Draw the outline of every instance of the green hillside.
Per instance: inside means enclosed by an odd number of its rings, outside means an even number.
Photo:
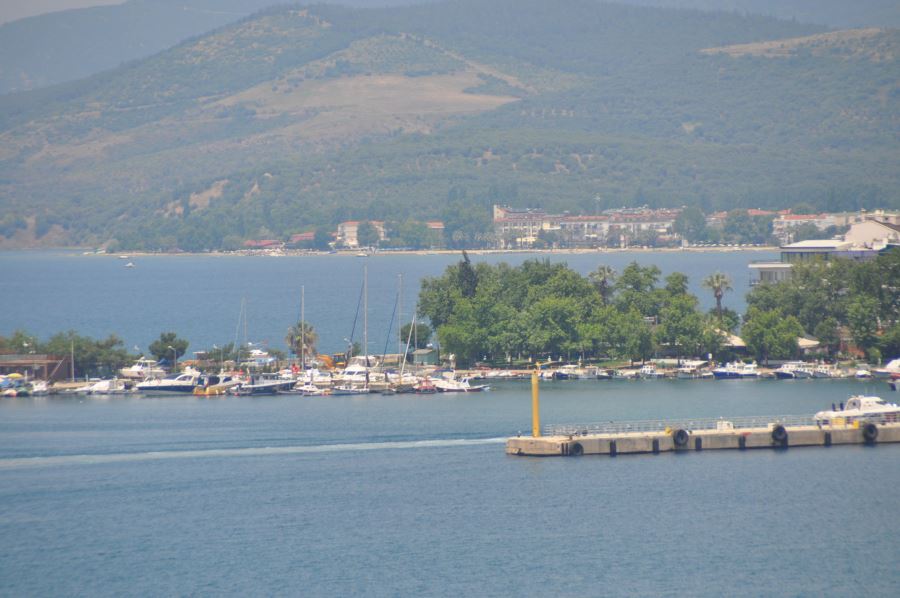
[[[803,200],[823,209],[900,206],[898,155],[899,33],[893,29],[829,33],[820,27],[753,16],[603,4],[586,0],[459,2],[369,10],[330,6],[273,8],[137,63],[71,84],[0,98],[0,232],[6,245],[115,242],[127,248],[199,250],[231,245],[248,237],[280,236],[352,218],[443,218],[459,243],[479,243],[491,202],[585,211],[617,205],[788,206]]]

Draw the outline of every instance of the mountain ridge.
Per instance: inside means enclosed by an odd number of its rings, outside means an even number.
[[[29,242],[20,231],[33,230],[34,242],[102,243],[112,239],[129,248],[207,250],[263,233],[282,235],[345,219],[443,218],[448,215],[448,197],[483,221],[490,202],[542,203],[548,208],[593,211],[598,193],[608,203],[693,204],[709,208],[791,201],[858,205],[896,202],[897,96],[896,59],[874,65],[846,52],[801,53],[787,61],[704,53],[706,49],[769,42],[773,35],[793,34],[792,39],[827,33],[820,28],[769,19],[568,1],[565,12],[537,0],[483,4],[463,2],[364,11],[331,6],[270,9],[150,58],[69,86],[0,99],[7,116],[0,130],[0,213],[17,243]],[[865,38],[889,48],[898,47],[898,32],[885,30]],[[219,190],[203,202],[193,200],[217,184]]]

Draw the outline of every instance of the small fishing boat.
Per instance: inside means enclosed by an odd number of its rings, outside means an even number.
[[[366,387],[360,387],[349,385],[336,385],[331,390],[331,394],[334,396],[358,395],[365,394],[370,394],[370,389]]]
[[[717,379],[734,379],[757,378],[759,374],[757,368],[756,362],[748,364],[740,362],[733,362],[712,370],[713,376]]]
[[[13,373],[5,376],[0,376],[0,396],[9,398],[26,397],[31,395],[33,390],[32,386],[23,375],[17,373]]]
[[[644,364],[639,371],[639,377],[643,379],[659,379],[665,377],[665,372],[658,370],[654,364]]]
[[[430,378],[426,376],[423,380],[414,387],[415,394],[435,394],[437,390],[436,386],[432,382]]]

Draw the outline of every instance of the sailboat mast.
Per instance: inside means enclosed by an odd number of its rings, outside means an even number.
[[[398,315],[397,319],[398,325],[398,357],[402,349],[402,273],[398,275],[398,297],[397,301],[398,309]]]
[[[368,299],[367,292],[367,266],[364,266],[364,303],[363,307],[364,321],[363,346],[363,350],[365,357],[366,368],[368,368],[369,363],[368,350],[368,341],[367,334],[368,330],[367,323],[367,314],[368,316],[367,303]]]
[[[305,373],[305,327],[306,329],[305,320],[305,286],[301,286],[301,320],[300,324],[301,328],[301,371]]]

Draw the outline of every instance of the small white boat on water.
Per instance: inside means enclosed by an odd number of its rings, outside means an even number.
[[[876,396],[860,396],[852,396],[845,404],[831,410],[821,411],[815,414],[815,420],[821,424],[848,424],[859,421],[882,423],[900,422],[900,405],[889,403]]]
[[[642,366],[639,372],[639,377],[645,379],[658,379],[666,377],[665,372],[658,370],[654,364],[647,364]]]
[[[96,395],[106,395],[123,394],[130,391],[129,384],[124,380],[115,378],[94,381],[74,391],[79,394]]]
[[[477,392],[489,390],[489,385],[471,385],[468,378],[460,380],[440,378],[433,380],[433,384],[438,392],[450,393],[457,392]]]
[[[308,383],[303,385],[295,386],[290,392],[294,394],[300,394],[303,396],[326,396],[332,394],[332,389],[328,388],[322,388],[310,383]]]

